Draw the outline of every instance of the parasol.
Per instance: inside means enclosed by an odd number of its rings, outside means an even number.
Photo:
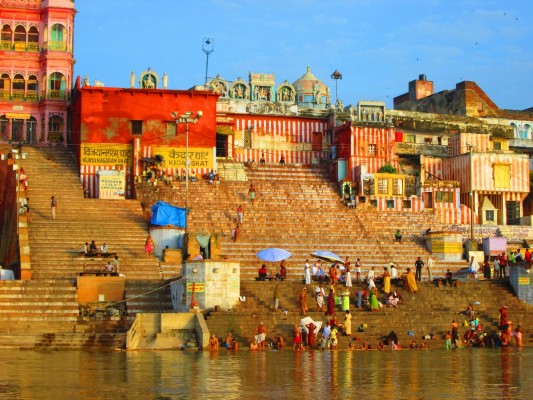
[[[341,259],[341,257],[334,253],[329,251],[319,251],[321,250],[311,253],[310,255],[316,258],[327,261],[332,262],[336,262],[342,264],[346,263]]]
[[[258,252],[257,255],[258,258],[264,261],[271,262],[275,262],[284,260],[292,256],[293,255],[289,252],[285,250],[277,248],[268,248]]]

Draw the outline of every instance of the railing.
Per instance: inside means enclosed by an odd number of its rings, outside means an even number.
[[[0,99],[10,99],[10,92],[8,91],[0,91]]]
[[[419,154],[433,156],[448,157],[450,154],[450,150],[449,146],[436,144],[417,143],[403,142],[397,142],[396,145],[396,152],[399,154]]]
[[[135,319],[133,323],[127,333],[126,344],[126,348],[129,349],[133,349],[137,348],[140,339],[141,329],[141,321],[140,321],[142,317],[141,315],[137,314]]]
[[[11,42],[2,41],[4,42],[0,43],[0,49],[5,50],[12,50],[13,48],[13,46]]]
[[[66,91],[64,90],[50,90],[48,93],[48,99],[59,99],[63,100],[66,99]]]
[[[63,41],[50,41],[48,44],[48,48],[49,50],[60,51],[66,51],[67,49],[67,43]]]

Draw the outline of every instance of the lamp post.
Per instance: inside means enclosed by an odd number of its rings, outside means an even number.
[[[469,192],[471,203],[471,210],[470,219],[471,217],[470,238],[471,242],[473,243],[474,239],[474,206],[473,183],[473,152],[474,146],[470,144],[467,143],[466,146],[468,147],[469,151],[469,164],[470,184],[470,188]]]
[[[186,180],[185,195],[186,195],[185,202],[185,237],[188,233],[188,225],[189,203],[189,191],[188,187],[189,183],[189,123],[196,124],[203,115],[203,111],[197,111],[195,115],[194,113],[189,111],[190,112],[185,112],[180,115],[178,112],[171,113],[172,118],[174,118],[176,125],[185,123],[186,127],[186,141],[185,164],[185,176]]]
[[[214,50],[214,42],[213,38],[205,38],[203,39],[202,48],[203,51],[206,55],[206,62],[205,81],[205,85],[207,84],[208,74],[208,68],[209,56]]]
[[[339,79],[342,79],[342,74],[337,70],[335,70],[331,75],[331,79],[334,79],[335,81],[335,90],[336,88],[335,95],[335,99],[337,103],[338,98],[337,93],[338,95],[337,88],[337,84]]]

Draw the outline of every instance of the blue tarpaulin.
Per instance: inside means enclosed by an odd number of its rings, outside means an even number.
[[[158,201],[152,208],[152,216],[150,222],[152,225],[163,226],[172,225],[180,227],[185,228],[185,208],[181,208],[175,207],[161,201]]]

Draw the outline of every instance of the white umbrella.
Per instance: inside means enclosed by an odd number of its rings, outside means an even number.
[[[284,260],[292,256],[293,255],[289,252],[285,250],[277,248],[268,248],[258,252],[257,255],[258,258],[264,261],[271,262],[275,262]]]
[[[316,258],[327,261],[340,263],[343,264],[345,263],[342,259],[341,257],[334,253],[329,251],[323,251],[319,250],[312,253],[310,255]]]

